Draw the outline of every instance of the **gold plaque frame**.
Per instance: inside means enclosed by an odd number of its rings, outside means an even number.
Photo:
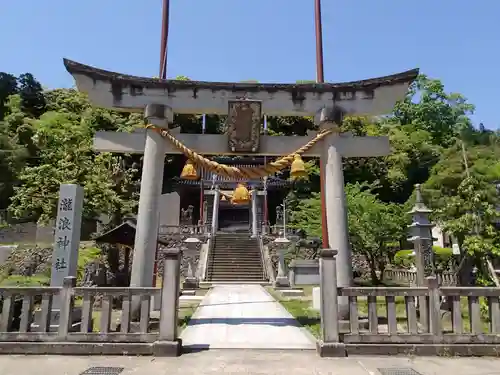
[[[227,132],[228,136],[228,144],[231,152],[239,152],[254,153],[258,152],[260,144],[260,132],[262,113],[262,102],[250,100],[231,100],[228,104]]]

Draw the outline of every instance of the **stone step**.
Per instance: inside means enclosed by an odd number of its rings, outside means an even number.
[[[244,261],[240,260],[236,260],[218,259],[211,259],[213,260],[209,260],[208,265],[214,264],[218,264],[231,266],[238,265],[257,265],[261,266],[261,262],[260,259],[252,260],[253,261],[248,260],[244,260]]]
[[[256,250],[260,248],[255,244],[242,244],[238,242],[234,241],[236,242],[220,243],[216,243],[214,244],[214,248],[229,248],[227,247],[236,248],[254,249]]]
[[[210,253],[215,255],[222,256],[230,256],[228,255],[235,256],[250,256],[248,255],[255,256],[260,256],[260,250],[259,252],[255,251],[243,251],[237,252],[229,250],[225,250],[221,251],[220,250],[218,251],[213,251]]]
[[[262,270],[255,269],[251,270],[239,269],[232,268],[222,269],[221,268],[217,269],[213,268],[215,269],[207,269],[207,273],[219,273],[238,274],[263,274]]]
[[[261,259],[259,258],[251,259],[231,258],[210,258],[208,262],[209,263],[233,264],[261,264]]]
[[[245,267],[225,266],[208,266],[206,271],[215,271],[234,272],[262,272],[262,267],[258,266]]]
[[[249,246],[246,246],[238,244],[225,244],[223,245],[219,244],[215,244],[214,249],[218,249],[220,250],[224,249],[233,250],[245,250],[260,251],[257,247],[253,245]]]
[[[211,286],[222,285],[239,285],[243,284],[266,285],[271,285],[268,280],[249,280],[241,279],[243,280],[223,279],[213,279],[215,280],[211,280],[206,284]]]
[[[257,240],[248,238],[238,237],[231,237],[217,238],[216,236],[215,241],[216,242],[223,242],[234,241],[244,243],[250,243],[257,244],[258,242]]]
[[[241,284],[264,285],[271,285],[270,281],[263,279],[265,280],[250,280],[244,281],[224,280],[220,280],[206,281],[200,282],[200,286],[206,288],[207,288],[218,285],[236,285]]]
[[[207,268],[207,272],[218,272],[239,273],[247,273],[245,272],[254,273],[262,273],[262,268],[247,268],[241,267],[237,268],[233,266],[234,267],[209,267]]]
[[[222,270],[218,269],[220,270],[207,270],[207,274],[210,275],[216,274],[223,275],[246,275],[248,276],[263,275],[263,272],[254,270],[255,271],[236,270],[232,269]]]
[[[223,257],[235,257],[233,258],[240,257],[252,257],[256,258],[261,256],[261,253],[253,252],[244,252],[236,253],[232,251],[222,251],[220,252],[211,252],[211,255],[214,256],[222,258]]]
[[[257,259],[261,259],[261,255],[259,254],[236,254],[230,253],[232,254],[213,254],[209,257],[215,259],[232,259],[236,260],[241,259],[247,259],[252,260]]]
[[[234,248],[214,248],[212,252],[212,253],[217,254],[260,254],[261,252],[257,250],[246,248],[240,248],[242,249]]]
[[[215,275],[210,275],[209,274],[208,279],[213,281],[214,280],[252,280],[257,281],[264,280],[263,275],[259,275],[254,277],[249,275],[229,275],[217,274]]]

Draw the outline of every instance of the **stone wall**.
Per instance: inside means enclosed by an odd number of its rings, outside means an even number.
[[[0,229],[0,243],[6,244],[21,243],[51,243],[53,240],[54,233],[52,225],[44,226],[37,225],[37,223],[31,222],[30,223],[14,224]]]
[[[27,223],[13,224],[0,229],[0,244],[30,243],[49,244],[53,242],[54,238],[54,230],[53,223],[46,225],[39,225],[34,222],[29,222]],[[81,240],[86,241],[90,239],[91,234],[96,231],[96,222],[87,222],[82,224],[82,229]]]

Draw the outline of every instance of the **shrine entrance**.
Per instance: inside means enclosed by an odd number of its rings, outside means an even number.
[[[250,205],[240,205],[236,206],[227,201],[221,201],[219,208],[219,215],[218,232],[231,233],[250,233],[251,227],[251,214]]]

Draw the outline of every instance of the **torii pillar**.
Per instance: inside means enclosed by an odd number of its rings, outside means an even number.
[[[349,239],[347,208],[345,196],[343,166],[342,160],[343,156],[338,146],[342,140],[338,132],[329,135],[323,141],[323,145],[322,154],[320,159],[321,167],[324,172],[324,184],[321,188],[324,195],[324,202],[326,214],[326,223],[322,223],[326,228],[328,236],[328,248],[337,250],[336,262],[337,272],[337,287],[347,287],[352,286],[353,281],[352,262],[352,254]],[[321,129],[328,129],[334,127],[338,127],[342,122],[344,115],[343,111],[337,107],[332,107],[321,111],[319,124]],[[338,302],[340,319],[348,319],[349,312],[348,297],[340,297]],[[390,151],[386,145],[380,145],[376,151],[374,156],[379,156],[382,154],[388,154]],[[360,154],[365,154],[364,150],[359,150],[352,147],[349,151]]]

